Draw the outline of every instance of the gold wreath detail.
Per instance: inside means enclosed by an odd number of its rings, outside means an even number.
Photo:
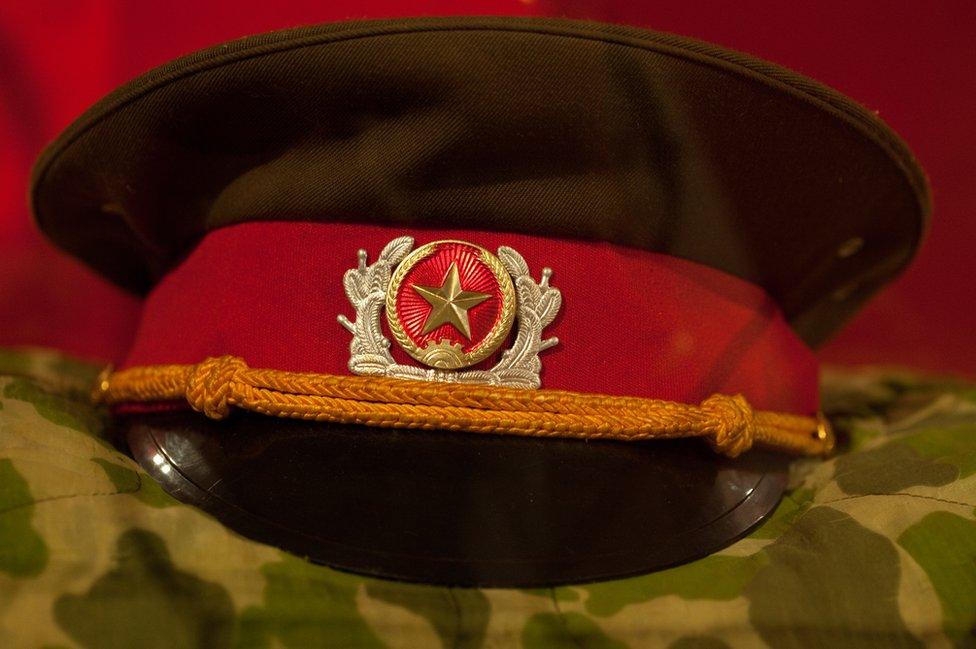
[[[488,357],[501,346],[512,326],[516,311],[514,287],[510,276],[500,260],[485,248],[466,242],[454,240],[442,240],[426,244],[413,252],[399,264],[390,280],[386,296],[386,312],[388,325],[394,339],[414,359],[437,369],[458,369],[474,365]],[[498,282],[502,298],[501,316],[482,341],[468,353],[442,341],[433,342],[422,348],[410,338],[396,314],[396,299],[405,275],[417,264],[430,256],[438,246],[446,243],[457,243],[476,248],[480,253],[481,261],[486,264]]]

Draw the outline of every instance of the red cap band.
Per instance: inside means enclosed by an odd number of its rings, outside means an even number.
[[[552,285],[562,290],[563,311],[544,335],[558,337],[561,343],[541,354],[543,388],[698,402],[713,393],[743,394],[757,408],[807,413],[817,410],[817,365],[814,356],[787,324],[777,306],[761,288],[717,270],[673,257],[603,243],[471,230],[406,230],[387,226],[294,222],[254,222],[222,228],[207,235],[189,257],[164,277],[147,298],[136,340],[124,366],[196,363],[209,356],[232,355],[243,357],[250,366],[333,374],[348,374],[350,334],[336,321],[338,314],[355,315],[343,291],[342,275],[357,264],[357,249],[366,249],[371,261],[390,240],[409,233],[420,244],[443,239],[466,240],[492,251],[506,245],[520,252],[537,278],[545,266],[553,268]],[[397,362],[418,364],[394,345]]]

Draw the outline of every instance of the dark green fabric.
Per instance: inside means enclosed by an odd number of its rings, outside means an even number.
[[[819,84],[756,59],[687,39],[628,28],[570,21],[505,18],[444,18],[325,25],[254,37],[178,60],[127,85],[89,111],[45,152],[35,168],[31,200],[39,225],[53,241],[123,286],[144,292],[203,235],[214,228],[249,220],[299,219],[499,230],[601,240],[686,257],[750,280],[770,292],[805,341],[818,344],[880,286],[906,265],[921,236],[929,198],[924,178],[906,147],[875,115]]]

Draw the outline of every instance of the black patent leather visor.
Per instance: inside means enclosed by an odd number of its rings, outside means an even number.
[[[132,414],[119,420],[134,456],[150,474],[179,499],[202,508],[239,533],[339,569],[393,579],[462,586],[529,587],[601,580],[648,572],[704,556],[740,538],[772,511],[783,492],[789,458],[756,448],[733,461],[717,455],[701,439],[632,443],[523,438],[445,432],[403,431],[280,420],[237,411],[225,421],[211,421],[195,413]]]

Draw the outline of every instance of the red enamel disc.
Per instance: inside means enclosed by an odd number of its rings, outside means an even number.
[[[394,272],[387,294],[387,319],[394,339],[415,359],[433,367],[451,369],[473,365],[494,352],[505,340],[514,318],[515,298],[511,280],[498,258],[478,245],[458,241],[437,241],[418,248],[404,259]]]

